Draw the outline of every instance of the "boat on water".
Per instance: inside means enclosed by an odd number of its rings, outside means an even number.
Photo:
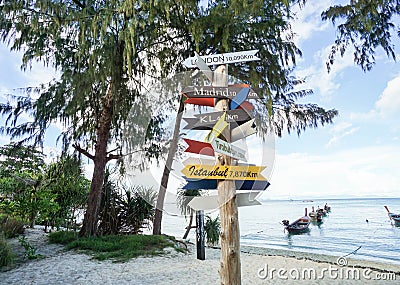
[[[331,211],[331,207],[329,206],[328,206],[327,202],[324,206],[324,210],[328,213]]]
[[[387,206],[385,206],[383,207],[387,210],[389,218],[394,221],[396,226],[400,226],[400,214],[397,214],[390,212]]]
[[[305,208],[305,215],[291,223],[290,224],[288,220],[283,220],[282,222],[285,227],[285,231],[286,229],[289,233],[290,234],[296,234],[303,233],[309,231],[309,227],[311,220],[308,216],[307,213],[307,208]]]
[[[313,207],[312,205],[312,210],[309,214],[309,216],[312,222],[322,223],[320,222],[322,222],[322,218],[323,214],[321,211],[315,211],[314,205]]]

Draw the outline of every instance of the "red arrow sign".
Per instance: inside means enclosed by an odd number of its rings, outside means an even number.
[[[184,141],[188,144],[188,148],[184,151],[187,152],[194,153],[203,155],[214,156],[214,151],[210,143],[207,143],[193,140],[187,139],[185,137]]]
[[[192,104],[197,105],[214,107],[214,98],[189,98],[185,100],[185,104]],[[255,108],[254,107],[250,102],[246,101],[245,101],[238,107],[241,109],[243,109],[247,111],[251,111]]]

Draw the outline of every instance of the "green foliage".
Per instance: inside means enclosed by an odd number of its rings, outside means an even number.
[[[93,255],[93,258],[99,260],[112,259],[116,261],[122,262],[138,256],[157,255],[162,254],[165,247],[174,247],[174,243],[168,237],[164,236],[134,235],[111,235],[95,237],[76,238],[76,234],[72,232],[56,232],[49,235],[51,242],[64,244],[69,249],[76,249],[83,250]]]
[[[56,243],[64,245],[66,245],[78,239],[78,235],[76,232],[72,231],[55,231],[57,232],[53,232],[49,233],[49,242],[52,243]]]
[[[205,228],[207,244],[213,246],[218,244],[220,235],[221,227],[219,216],[218,216],[214,219],[206,214],[205,219],[206,217]]]
[[[0,215],[0,233],[3,232],[6,238],[12,238],[24,233],[25,230],[23,221],[19,219],[10,217],[11,216],[4,215]]]
[[[177,194],[177,202],[179,209],[180,207],[181,214],[185,216],[186,217],[190,214],[191,210],[191,209],[188,205],[189,203],[194,197],[201,196],[202,192],[201,190],[196,190],[180,189]]]
[[[3,233],[0,230],[0,268],[12,264],[14,257],[14,256],[10,247]]]
[[[120,186],[112,180],[110,170],[107,169],[103,186],[103,190],[100,214],[99,219],[100,223],[99,228],[99,233],[105,235],[123,233],[131,233],[136,234],[141,232],[143,228],[150,227],[150,223],[153,219],[155,210],[154,206],[156,198],[156,193],[150,188],[139,186],[128,187],[124,185]]]
[[[52,226],[58,226],[62,225],[67,226],[71,224],[75,217],[75,211],[79,208],[83,208],[86,202],[89,185],[88,180],[84,178],[80,160],[76,156],[63,155],[60,160],[48,166],[44,165],[43,154],[31,146],[27,146],[15,144],[12,144],[0,147],[0,153],[4,159],[0,161],[0,209],[2,212],[29,222],[30,226],[33,226],[36,220],[48,223]]]
[[[25,221],[29,221],[30,226],[33,226],[40,209],[43,216],[56,209],[57,205],[54,202],[54,196],[46,189],[42,187],[43,177],[45,166],[42,153],[31,146],[25,146],[16,143],[0,147],[0,153],[4,159],[0,161],[0,210],[5,213],[20,218]]]
[[[349,1],[349,4],[341,5],[335,5],[322,13],[322,19],[326,21],[329,20],[335,25],[337,25],[337,37],[333,46],[327,62],[327,68],[330,69],[338,53],[342,56],[350,46],[354,46],[354,62],[358,65],[365,71],[370,71],[375,63],[375,52],[378,47],[381,47],[389,58],[396,60],[396,56],[395,47],[392,41],[392,36],[396,34],[400,36],[398,32],[398,17],[400,14],[400,5],[399,1],[387,0],[376,0],[372,1]]]
[[[24,256],[30,260],[32,259],[36,259],[42,257],[42,255],[36,253],[37,249],[27,241],[25,236],[21,236],[23,237],[18,238],[18,240],[23,247],[25,251],[25,255]]]
[[[76,228],[76,220],[77,210],[84,208],[87,202],[87,198],[90,186],[90,182],[84,176],[81,160],[77,156],[71,155],[64,155],[56,162],[51,164],[47,167],[44,179],[43,187],[56,197],[54,201],[58,206],[56,210],[54,209],[48,214],[43,216],[44,221],[51,226],[63,226],[67,228]]]

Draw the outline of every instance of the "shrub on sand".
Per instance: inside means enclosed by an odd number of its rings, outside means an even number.
[[[19,220],[20,219],[13,218],[7,215],[0,215],[0,232],[3,232],[6,238],[12,238],[24,233],[24,225],[23,221]]]
[[[10,246],[9,246],[5,237],[3,233],[1,231],[0,234],[0,268],[4,267],[2,266],[7,266],[11,264],[13,260],[13,255]]]

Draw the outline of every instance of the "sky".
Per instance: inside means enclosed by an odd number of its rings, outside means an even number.
[[[298,59],[294,75],[306,78],[306,83],[301,87],[313,89],[314,94],[307,97],[305,102],[317,103],[327,109],[338,109],[339,115],[331,125],[321,126],[316,129],[308,129],[299,136],[295,133],[275,139],[274,159],[269,159],[270,178],[271,186],[261,195],[260,200],[277,199],[340,198],[359,197],[400,197],[400,146],[400,67],[399,63],[387,58],[382,49],[378,48],[376,56],[377,62],[372,71],[364,72],[354,64],[351,49],[342,58],[338,57],[329,74],[325,64],[331,45],[334,41],[336,33],[332,23],[320,21],[320,13],[335,1],[308,1],[304,9],[299,12],[292,26],[297,35],[295,40],[304,55]],[[21,71],[21,54],[11,53],[5,45],[0,44],[0,99],[5,101],[5,94],[12,93],[15,88],[34,86],[41,82],[48,82],[55,72],[43,68],[40,64],[34,64],[31,70]],[[56,147],[54,138],[57,128],[52,127],[44,144],[50,149]],[[152,169],[151,174],[147,173],[142,176],[144,180],[153,176],[157,182],[160,174],[160,170]],[[0,137],[0,144],[8,144],[8,138]],[[170,188],[175,188],[177,182],[172,181]],[[397,38],[395,42],[398,52],[399,43]],[[90,175],[90,165],[88,169]]]

